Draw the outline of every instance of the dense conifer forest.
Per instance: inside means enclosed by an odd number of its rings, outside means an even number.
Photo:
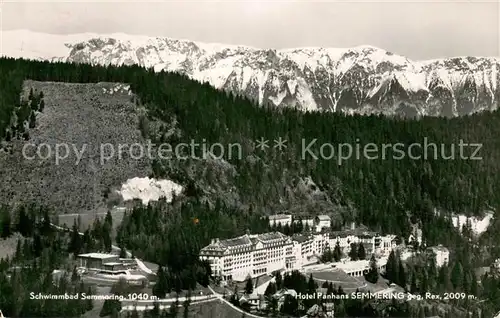
[[[4,315],[8,317],[78,317],[93,308],[92,300],[86,299],[44,299],[38,294],[49,295],[74,295],[80,292],[90,296],[95,293],[90,286],[83,284],[71,263],[69,255],[72,249],[72,239],[69,233],[55,230],[50,222],[49,210],[32,205],[20,209],[14,213],[9,213],[8,209],[3,206],[0,210],[3,216],[2,221],[1,235],[6,236],[16,232],[22,234],[22,240],[18,240],[16,251],[13,257],[0,259],[0,307]],[[9,223],[6,216],[12,214],[14,217]],[[88,236],[96,245],[99,240],[94,240],[94,236]],[[73,274],[68,275],[65,271]]]
[[[238,143],[242,145],[244,158],[169,160],[153,160],[153,177],[170,179],[185,186],[184,194],[168,204],[162,201],[146,206],[138,205],[127,214],[118,232],[117,244],[131,250],[135,255],[167,267],[170,277],[181,277],[181,286],[192,286],[193,280],[206,278],[206,266],[198,261],[198,251],[214,237],[224,238],[244,234],[246,230],[257,233],[269,230],[268,221],[260,217],[268,214],[291,211],[297,215],[322,213],[337,214],[340,225],[352,220],[384,233],[391,233],[407,238],[412,224],[420,224],[427,245],[444,244],[454,251],[452,258],[467,267],[464,276],[469,276],[472,268],[486,264],[500,255],[499,243],[500,221],[494,221],[488,232],[472,244],[451,225],[450,214],[480,215],[486,210],[497,211],[500,206],[500,194],[497,190],[500,183],[500,146],[496,140],[500,132],[500,111],[488,112],[454,119],[426,118],[419,120],[402,120],[377,116],[349,116],[336,113],[306,113],[293,109],[275,109],[264,105],[259,107],[246,98],[219,91],[207,84],[201,84],[176,73],[158,73],[135,66],[93,66],[81,64],[39,62],[2,58],[0,62],[0,137],[3,147],[30,122],[31,112],[19,99],[23,80],[81,83],[113,82],[130,83],[137,104],[146,107],[147,113],[140,125],[143,136],[154,144],[167,143],[173,145],[194,140],[225,144]],[[351,158],[338,164],[338,157],[327,159],[302,158],[303,143],[317,139],[316,146],[324,143],[362,145],[373,143],[377,145],[424,143],[424,138],[437,146],[439,154],[443,143],[449,157],[451,144],[455,144],[455,159],[432,158],[418,160],[393,158],[391,153],[384,159]],[[304,204],[311,200],[296,188],[309,177],[323,195],[320,199],[327,203],[320,207]],[[483,144],[478,154],[483,160],[460,160],[458,146],[461,139],[465,143]],[[11,222],[18,216],[11,208],[1,210],[0,232]],[[273,140],[280,137],[287,141],[285,150],[280,153],[273,148]],[[259,138],[270,140],[270,147],[262,151],[253,150]],[[41,95],[31,106],[43,112],[43,104]],[[490,299],[491,310],[498,309],[496,294]],[[471,149],[465,148],[465,155],[471,155]],[[491,280],[491,286],[498,286],[498,281]],[[56,214],[58,207],[49,207]],[[171,135],[172,128],[179,132]]]

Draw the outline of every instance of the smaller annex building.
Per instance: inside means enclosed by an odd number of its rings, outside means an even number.
[[[110,265],[113,267],[122,263],[119,260],[119,256],[117,255],[102,253],[88,253],[86,254],[81,254],[77,255],[77,259],[80,267],[84,267],[88,269],[93,269],[100,270],[109,269]]]

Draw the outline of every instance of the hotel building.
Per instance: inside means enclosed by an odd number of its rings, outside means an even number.
[[[370,268],[370,260],[359,260],[357,261],[351,261],[337,262],[332,264],[336,268],[341,270],[350,276],[359,277],[367,274]],[[386,257],[377,259],[377,267],[380,273],[384,273],[386,269],[387,259]]]
[[[333,250],[338,241],[344,255],[348,254],[352,243],[363,244],[368,258],[373,252],[379,257],[386,257],[396,245],[396,239],[394,235],[381,236],[372,232],[355,233],[352,231],[334,232],[323,231],[319,233],[297,234],[289,237],[279,232],[274,232],[252,235],[248,234],[235,238],[223,240],[213,239],[211,244],[200,250],[200,259],[207,260],[210,264],[213,275],[219,277],[224,281],[228,280],[243,281],[249,276],[253,278],[279,270],[289,271],[299,269],[303,266],[317,261],[320,256],[329,248]],[[363,263],[364,268],[359,270],[360,266],[355,266],[347,271],[352,271],[355,275],[364,270],[367,264]]]
[[[331,225],[331,218],[327,215],[318,215],[315,220],[316,228],[316,232],[319,232],[323,230],[324,229],[330,229]]]
[[[263,234],[251,235],[247,234],[239,237],[225,240],[213,239],[211,244],[203,248],[200,252],[200,259],[206,260],[210,263],[213,275],[219,277],[224,280],[244,281],[248,276],[257,277],[265,274],[269,274],[277,270],[288,269],[294,268],[297,261],[297,256],[293,253],[298,251],[294,246],[291,238],[279,232],[272,232]]]
[[[330,249],[334,249],[337,243],[338,242],[342,252],[346,256],[349,252],[352,244],[363,244],[367,257],[373,253],[374,253],[378,256],[385,256],[389,254],[391,250],[396,247],[396,235],[391,235],[381,236],[376,233],[367,231],[359,233],[358,231],[337,231],[331,233],[328,241]]]

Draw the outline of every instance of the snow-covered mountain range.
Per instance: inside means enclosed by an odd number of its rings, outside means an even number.
[[[146,67],[152,67],[157,71],[173,71],[183,73],[198,81],[209,83],[217,88],[231,91],[248,96],[262,104],[270,104],[280,107],[297,107],[304,110],[316,110],[366,114],[377,113],[410,117],[424,115],[453,117],[497,108],[500,100],[499,79],[500,57],[462,57],[423,61],[413,61],[405,57],[371,46],[361,46],[350,48],[304,48],[275,50],[229,45],[200,43],[187,40],[119,34],[102,35],[96,34],[54,35],[22,31],[3,31],[1,53],[6,56],[99,64],[136,64]]]

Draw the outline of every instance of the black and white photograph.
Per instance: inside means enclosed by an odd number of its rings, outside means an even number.
[[[154,1],[72,0],[37,1],[0,0],[0,317],[164,318],[371,318],[500,318],[500,0],[373,0],[158,0]]]

